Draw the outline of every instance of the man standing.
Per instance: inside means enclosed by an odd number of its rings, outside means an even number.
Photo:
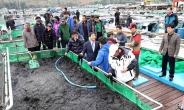
[[[71,35],[72,37],[70,39],[68,43],[68,47],[67,47],[65,55],[67,55],[68,52],[71,51],[75,53],[76,54],[80,54],[82,52],[84,44],[84,40],[82,36],[77,33],[79,32],[74,31],[70,33],[72,34]]]
[[[79,32],[84,38],[86,43],[89,39],[88,40],[89,37],[89,33],[91,32],[91,28],[90,24],[87,20],[86,16],[84,15],[83,15],[82,19],[82,23],[81,21],[78,26]]]
[[[15,21],[11,18],[13,17],[8,16],[7,18],[9,19],[6,21],[6,25],[7,29],[11,28],[11,30],[14,30],[15,28]]]
[[[129,46],[134,50],[132,52],[135,56],[137,60],[138,63],[139,59],[140,51],[141,40],[141,36],[139,32],[137,31],[137,27],[135,23],[131,23],[129,27],[129,28],[131,31],[132,35],[130,39],[130,43],[128,43],[128,47]],[[136,69],[136,74],[134,80],[136,80],[138,78],[139,74],[139,65],[137,62]]]
[[[72,32],[73,30],[74,32],[74,22],[73,18],[69,16],[69,12],[66,11],[63,13],[66,21],[69,25]]]
[[[58,32],[59,36],[59,39],[57,40],[61,41],[62,47],[63,48],[65,48],[68,43],[68,42],[70,38],[70,34],[71,30],[70,32],[70,26],[66,23],[65,18],[61,18],[61,23],[59,27],[59,34]]]
[[[78,24],[77,17],[75,16],[73,17],[74,23],[74,31],[76,31],[77,33],[78,29]]]
[[[44,45],[43,44],[42,40],[43,34],[44,29],[45,31],[45,26],[42,24],[41,19],[40,17],[36,17],[35,21],[36,19],[36,23],[33,28],[35,34],[38,42],[39,44],[38,49],[40,52],[41,44],[43,45],[43,49],[45,50],[46,49]]]
[[[95,42],[96,38],[96,37],[95,33],[91,32],[89,36],[90,41],[86,42],[84,45],[83,52],[80,54],[85,55],[86,54],[87,55],[86,58],[87,61],[94,61],[96,59],[98,52],[100,48],[99,44],[96,40]]]
[[[126,25],[127,29],[128,28],[132,22],[132,19],[129,13],[127,16]]]
[[[99,16],[95,16],[95,19],[94,26],[92,26],[92,32],[95,32],[97,36],[97,40],[104,35],[105,32],[105,28],[102,21],[99,19]]]
[[[91,15],[90,19],[88,21],[90,24],[91,30],[93,28],[95,20],[94,22],[94,15]],[[92,30],[91,31],[92,33]]]
[[[80,13],[77,9],[76,14],[77,19],[79,22]]]
[[[61,41],[59,41],[59,32],[60,20],[58,16],[55,16],[54,20],[56,21],[54,21],[53,30],[55,31],[56,37],[57,47],[60,48],[61,48],[60,44],[61,46]]]
[[[119,9],[116,9],[116,13],[114,14],[115,20],[115,26],[118,26],[119,24],[119,20],[120,14]]]
[[[95,66],[101,65],[100,66],[100,68],[104,71],[108,73],[109,73],[109,66],[110,66],[108,61],[109,51],[110,44],[107,44],[107,39],[105,37],[101,37],[98,39],[100,47],[101,48],[98,53],[97,57],[95,61],[88,62],[88,65]]]
[[[47,49],[51,49],[56,50],[56,35],[53,29],[52,30],[52,25],[50,22],[48,25],[47,23],[47,28],[44,30],[43,35],[43,44],[49,48]]]
[[[120,45],[118,46],[125,46],[125,43],[127,43],[127,37],[122,31],[122,27],[121,26],[117,26],[116,28],[117,32],[116,37],[117,40]]]
[[[170,73],[169,77],[169,81],[172,81],[174,76],[175,68],[175,59],[179,52],[180,48],[180,36],[174,32],[174,25],[172,24],[168,24],[167,27],[167,32],[169,32],[165,34],[162,41],[159,51],[159,53],[163,55],[162,64],[162,74],[158,77],[161,77],[166,76],[167,64],[168,61],[169,63],[170,70],[169,73]]]
[[[173,13],[172,8],[173,7],[169,7],[168,9],[167,7],[167,15],[165,17],[165,33],[167,33],[167,28],[166,30],[167,26],[167,25],[171,24],[175,27],[174,28],[178,25],[178,16],[177,15]]]
[[[46,24],[50,23],[50,17],[51,19],[50,10],[46,10],[48,11],[44,14],[45,21],[45,25],[48,25]]]
[[[33,30],[32,28],[31,30],[30,23],[25,23],[24,27],[26,28],[24,29],[22,35],[24,42],[24,47],[29,49],[27,50],[32,52],[35,51],[39,51],[37,47],[38,46],[40,45],[38,44],[36,36]]]

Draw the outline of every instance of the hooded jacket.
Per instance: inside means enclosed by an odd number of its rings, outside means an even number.
[[[33,28],[34,31],[38,42],[42,42],[43,32],[45,30],[45,26],[41,23],[42,24],[38,24],[36,23]]]
[[[53,29],[52,28],[49,32],[46,28],[43,33],[43,43],[47,45],[45,46],[48,46],[53,47],[51,46],[56,47],[56,35]]]
[[[109,61],[108,63],[109,50],[110,44],[104,44],[99,51],[97,56],[96,60],[91,62],[91,66],[96,66],[100,65],[100,68],[104,71],[108,73],[109,71]]]
[[[115,75],[117,79],[123,82],[127,82],[131,80],[135,77],[135,74],[132,69],[137,65],[137,59],[136,61],[135,57],[131,51],[131,49],[123,47],[124,48],[119,48],[122,50],[122,54],[121,52],[119,58],[114,56],[115,53],[118,48],[119,47],[115,45],[113,45],[117,47],[116,50],[113,46],[112,44],[109,50],[110,52],[109,57],[110,69],[110,73],[114,73],[117,75]],[[128,68],[128,71],[124,73],[120,72],[124,69],[127,68]]]
[[[62,38],[62,40],[68,41],[70,38],[70,34],[71,30],[70,32],[70,26],[66,23],[65,25],[61,24],[60,23],[59,29],[59,33],[58,33],[60,38]]]
[[[58,32],[60,24],[60,21],[57,22],[59,23],[54,23],[53,28],[54,32],[55,30],[56,36],[56,37],[60,37],[59,36]]]
[[[70,38],[69,43],[68,41],[68,46],[66,52],[68,53],[70,51],[75,52],[73,53],[77,54],[81,53],[83,49],[84,43],[85,42],[83,38],[80,34],[78,34],[78,38],[75,42],[74,38]]]

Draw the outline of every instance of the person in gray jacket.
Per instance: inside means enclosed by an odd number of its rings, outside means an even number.
[[[176,27],[172,24],[168,24],[167,27],[167,32],[169,32],[165,34],[162,41],[161,46],[160,44],[159,54],[162,54],[163,55],[162,64],[162,74],[158,77],[162,77],[166,76],[167,64],[168,61],[169,63],[170,70],[169,73],[170,73],[169,77],[169,81],[173,81],[173,79],[175,71],[175,59],[177,56],[179,52],[180,48],[180,36],[176,33],[174,31],[174,27]]]
[[[117,26],[116,29],[117,29],[117,33],[116,37],[117,41],[120,45],[118,46],[125,46],[125,43],[127,43],[127,37],[122,31],[122,27],[121,26]]]
[[[29,49],[27,50],[32,52],[35,51],[39,51],[38,48],[39,44],[37,40],[36,36],[33,30],[32,28],[31,30],[30,23],[25,23],[25,29],[23,31],[22,35],[24,42],[24,47]]]

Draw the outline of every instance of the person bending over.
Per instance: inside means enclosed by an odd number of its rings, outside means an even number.
[[[132,69],[137,65],[137,61],[131,50],[131,49],[123,47],[124,48],[119,47],[116,45],[112,44],[109,49],[109,57],[110,71],[109,71],[114,77],[115,75],[117,79],[128,84],[128,85],[132,87],[133,83],[133,81],[132,81],[135,76],[135,74]]]

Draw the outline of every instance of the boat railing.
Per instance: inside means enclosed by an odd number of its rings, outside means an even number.
[[[0,86],[1,86],[1,90],[2,94],[1,92],[2,97],[0,105],[0,109],[5,110],[10,110],[13,105],[13,100],[12,85],[11,79],[10,66],[9,54],[9,50],[10,49],[6,48],[6,53],[4,53],[0,52],[0,54],[2,58],[2,60],[1,65],[3,70],[2,71],[2,75],[1,73],[2,79],[0,81],[1,81]]]
[[[135,93],[138,97],[142,97],[141,96],[146,99],[152,102],[157,105],[156,107],[152,107],[152,110],[158,110],[164,106],[159,102],[142,93],[134,88],[119,80],[115,77],[113,77],[113,80],[117,82],[118,83],[122,84],[130,89],[135,92]],[[106,75],[107,77],[108,73],[102,70],[98,67],[93,67],[96,69],[101,72],[105,75]],[[83,61],[87,63],[87,62],[84,58]],[[77,56],[78,56],[78,55],[72,52],[74,54]]]

